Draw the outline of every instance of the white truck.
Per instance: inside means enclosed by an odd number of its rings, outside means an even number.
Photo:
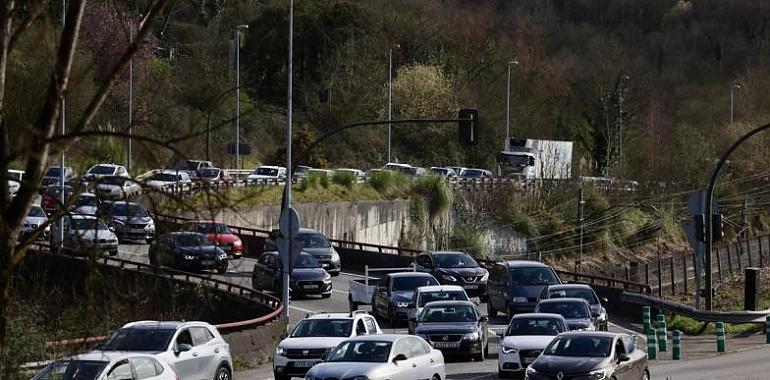
[[[529,179],[571,179],[571,169],[573,142],[569,141],[542,140],[518,138],[508,138],[502,151],[497,154],[498,175],[504,178]]]

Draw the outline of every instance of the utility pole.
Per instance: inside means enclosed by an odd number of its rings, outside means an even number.
[[[243,24],[235,27],[235,67],[236,97],[236,111],[235,156],[236,156],[235,169],[238,170],[241,168],[240,157],[240,62],[240,29],[248,29],[248,25]]]
[[[518,61],[509,61],[507,65],[507,88],[506,125],[506,138],[503,149],[505,150],[509,150],[510,134],[510,128],[511,94],[511,65],[518,65]]]
[[[579,189],[578,206],[578,213],[579,235],[579,254],[577,262],[575,264],[575,271],[579,272],[582,267],[583,252],[584,238],[584,207],[585,203],[584,196],[584,191],[582,185]]]
[[[293,87],[293,0],[290,0],[289,21],[287,83],[287,116],[286,139],[286,173],[284,198],[282,214],[288,215],[291,207],[292,161],[292,137]],[[288,327],[289,315],[289,280],[291,263],[290,259],[293,246],[294,234],[292,233],[291,218],[289,218],[289,236],[284,236],[288,241],[288,251],[283,253],[282,262],[282,293],[283,315]]]
[[[59,199],[62,206],[64,208],[65,198],[64,178],[65,162],[65,154],[63,149],[60,156],[59,181],[60,190]],[[63,94],[60,103],[60,112],[61,134],[63,137],[66,132],[66,102]],[[58,249],[61,254],[64,246],[64,218],[60,217],[58,222],[59,232],[59,245]],[[67,4],[66,0],[62,0],[62,6],[63,4],[61,21],[62,29],[63,31],[66,24],[66,10]]]
[[[393,50],[392,46],[389,50],[388,88],[388,121],[390,122],[392,119],[392,56]],[[389,122],[388,127],[388,136],[387,141],[388,145],[387,156],[387,163],[391,163],[391,132],[392,126]]]
[[[743,240],[744,239],[748,236],[748,231],[747,208],[747,201],[745,198],[742,202],[742,206],[740,214],[741,216],[741,229],[740,236]]]
[[[133,54],[129,60],[129,86],[128,93],[129,91],[128,114],[128,132],[129,136],[127,144],[127,163],[126,168],[129,173],[131,172],[132,162],[132,143],[133,119],[132,121],[133,113]],[[129,33],[129,43],[133,45],[134,39],[134,22],[133,18],[130,18]]]

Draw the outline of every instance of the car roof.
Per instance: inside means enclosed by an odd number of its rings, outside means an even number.
[[[60,360],[94,361],[101,361],[112,362],[124,359],[124,358],[139,357],[155,357],[149,353],[117,351],[103,351],[95,350],[90,352],[71,356],[59,359]]]
[[[276,169],[285,169],[285,167],[280,166],[262,165],[260,166],[258,166],[257,169],[261,168]]]
[[[560,337],[607,337],[614,338],[618,336],[625,335],[627,334],[610,332],[594,331],[572,331],[570,332],[564,332],[557,335]]]
[[[356,336],[358,337],[348,339],[348,341],[375,341],[394,342],[399,339],[410,336],[411,335],[399,334],[371,334],[373,335]]]
[[[181,174],[186,174],[183,170],[165,169],[164,170],[157,172],[159,173],[176,175],[177,174],[183,175]]]
[[[196,224],[204,223],[213,224],[226,224],[220,221],[208,219],[200,219],[198,220],[191,220],[185,223]]]
[[[559,298],[554,298],[544,299],[538,302],[541,303],[567,303],[572,302],[587,303],[586,299],[580,298],[561,297]]]
[[[463,287],[456,285],[431,285],[429,286],[423,286],[416,289],[421,293],[431,292],[450,291],[464,291]]]
[[[312,314],[305,317],[305,319],[349,319],[351,320],[359,316],[367,315],[371,316],[370,314],[363,312],[353,313],[351,316],[351,313],[333,312],[317,312]]]
[[[323,235],[320,231],[314,229],[306,228],[300,228],[298,231],[298,233],[315,233]]]
[[[200,321],[189,321],[185,322],[177,321],[162,321],[146,320],[144,321],[137,321],[128,323],[122,326],[122,328],[145,329],[151,330],[154,329],[178,329],[186,327],[195,326],[215,327],[210,324],[206,322]]]
[[[467,306],[473,306],[475,309],[476,305],[472,302],[471,301],[457,300],[437,300],[439,301],[434,301],[428,302],[425,306],[426,308],[430,306],[460,306],[458,305]]]
[[[550,268],[550,266],[541,262],[536,261],[524,260],[510,260],[508,261],[499,263],[509,268],[520,268],[531,267],[546,268]]]
[[[22,170],[10,169],[8,169],[7,172],[12,173],[18,173],[23,174],[26,172]]]
[[[521,313],[523,314],[518,314],[514,315],[511,319],[537,318],[546,318],[563,319],[563,316],[559,314],[551,313]]]
[[[550,290],[569,289],[586,289],[593,290],[593,289],[590,285],[584,284],[556,284],[554,285],[550,285],[548,288],[549,292]]]
[[[72,219],[77,219],[79,220],[84,219],[82,220],[91,219],[95,220],[97,219],[96,216],[91,215],[77,214],[74,214],[67,216]]]
[[[79,193],[79,197],[97,197],[96,194],[92,193],[84,192],[80,194]]]
[[[186,235],[204,235],[200,233],[193,231],[175,231],[167,233],[167,235],[177,236]]]
[[[428,273],[418,272],[398,272],[396,273],[390,273],[387,275],[394,278],[405,277],[433,277],[432,275]]]
[[[462,251],[427,251],[423,253],[425,253],[433,255],[456,255],[471,256],[467,253]]]

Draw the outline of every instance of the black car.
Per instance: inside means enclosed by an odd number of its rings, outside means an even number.
[[[415,258],[415,263],[418,271],[429,273],[433,275],[442,285],[455,285],[462,286],[469,296],[478,296],[485,299],[487,281],[489,273],[486,269],[482,268],[474,258],[465,252],[447,251],[438,251],[436,252],[424,252],[420,254]]]
[[[329,298],[332,293],[332,287],[331,276],[311,254],[303,252],[295,259],[290,275],[289,286],[290,295],[320,295],[324,298]],[[265,252],[258,259],[254,267],[252,275],[252,288],[260,290],[268,290],[280,294],[282,287],[282,264],[278,252]]]
[[[148,211],[141,205],[137,203],[120,201],[114,202],[101,202],[97,210],[98,217],[106,222],[109,226],[114,228],[116,234],[121,241],[128,240],[143,240],[148,243],[152,243],[155,237],[156,228],[153,218],[153,214]]]
[[[607,312],[603,305],[609,301],[605,298],[599,298],[591,286],[584,284],[563,284],[559,285],[552,285],[545,289],[540,299],[565,298],[581,298],[587,301],[590,307],[592,317],[596,326],[597,330],[603,331],[607,331],[608,327],[608,319]]]
[[[488,340],[487,327],[488,317],[480,315],[475,304],[468,301],[435,301],[426,304],[419,316],[411,321],[416,326],[414,334],[423,338],[435,348],[441,350],[445,356],[456,355],[470,355],[481,362],[488,354]]]
[[[526,370],[526,379],[531,380],[575,379],[649,380],[648,360],[645,352],[637,347],[632,337],[628,335],[603,332],[566,332],[558,335],[546,348],[543,352]]]
[[[495,317],[499,311],[505,313],[510,317],[518,313],[531,312],[538,302],[545,287],[562,283],[553,269],[548,265],[534,261],[514,260],[495,264],[490,269],[489,280],[487,284],[487,301],[488,313],[490,317]]]
[[[409,307],[412,301],[413,294],[415,289],[422,286],[439,285],[438,281],[430,274],[417,272],[401,272],[399,273],[390,273],[380,278],[373,293],[372,300],[372,314],[378,317],[387,317],[393,328],[397,326],[398,322],[404,320],[408,320],[408,315]]]
[[[341,260],[340,256],[331,243],[322,233],[316,230],[304,228],[300,228],[295,237],[296,240],[302,241],[303,245],[302,251],[309,254],[313,255],[315,258],[328,273],[333,276],[339,276],[341,268]],[[277,250],[276,240],[280,235],[278,230],[274,230],[266,242],[266,250]]]
[[[550,313],[562,315],[566,319],[569,330],[573,330],[584,331],[582,330],[592,331],[597,330],[592,317],[589,304],[583,298],[556,298],[554,299],[541,300],[536,306],[534,312],[537,313]]]
[[[149,253],[149,258],[152,265],[168,266],[174,268],[184,270],[215,269],[220,273],[226,273],[228,266],[228,255],[221,249],[206,239],[205,235],[194,232],[172,232],[160,236],[155,243],[150,246]]]

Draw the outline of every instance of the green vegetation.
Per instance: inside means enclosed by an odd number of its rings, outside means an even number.
[[[703,326],[703,323],[684,316],[677,315],[672,317],[667,318],[667,331],[679,330],[688,335],[694,335],[698,333]],[[764,327],[762,323],[752,324],[735,324],[725,323],[725,332],[728,334],[753,333],[760,332]],[[715,331],[715,324],[711,322],[703,333],[703,334],[714,335]]]

